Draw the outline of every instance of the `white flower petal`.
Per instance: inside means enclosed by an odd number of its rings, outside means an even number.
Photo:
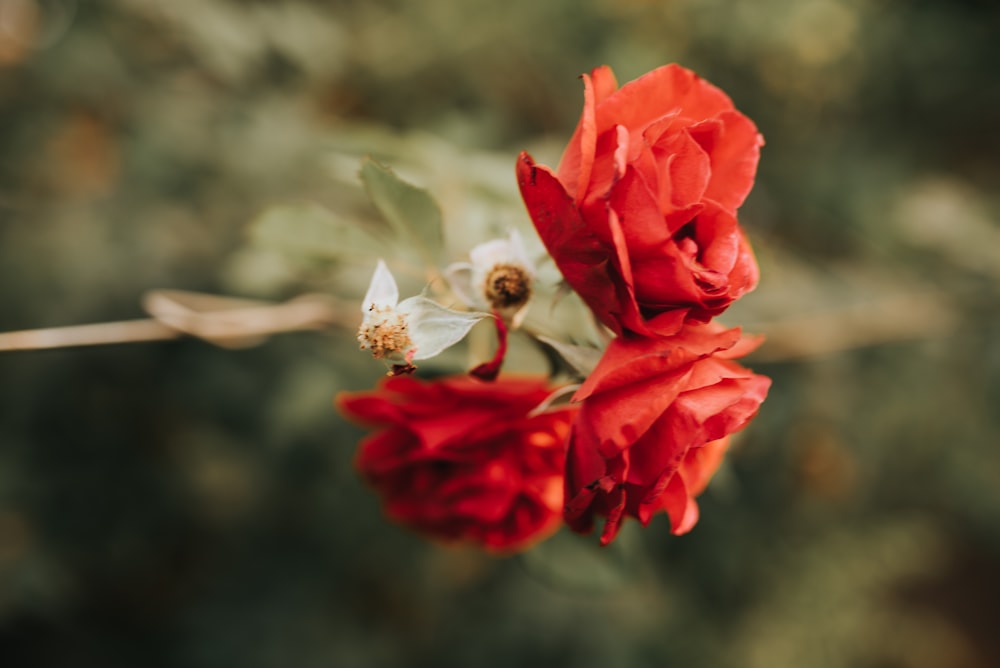
[[[466,305],[473,308],[487,308],[487,306],[474,286],[473,279],[474,273],[473,266],[468,263],[453,263],[446,268],[445,275],[454,294]]]
[[[508,240],[504,239],[496,239],[479,244],[470,251],[470,257],[472,265],[479,270],[484,272],[498,264],[505,264],[510,263],[513,259],[510,250],[510,244]]]
[[[514,264],[518,264],[527,270],[530,275],[534,277],[536,273],[534,266],[528,255],[526,247],[520,234],[516,229],[511,229],[509,241],[509,254]]]
[[[368,313],[374,305],[375,309],[385,308],[392,308],[396,306],[399,300],[398,288],[394,278],[383,260],[379,259],[369,287],[361,306],[362,313]]]
[[[510,257],[510,252],[506,239],[494,239],[476,245],[469,253],[469,257],[472,261],[472,266],[477,267],[491,267],[496,264],[502,264],[509,261]]]
[[[489,315],[485,313],[455,311],[441,306],[422,295],[405,299],[397,308],[398,312],[406,314],[410,337],[415,348],[412,360],[427,359],[436,356],[465,337],[473,325]]]

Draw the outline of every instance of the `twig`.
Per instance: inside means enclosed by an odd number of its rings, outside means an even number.
[[[143,297],[143,304],[151,319],[19,331],[0,334],[0,351],[30,350],[176,339],[186,335],[195,337],[223,347],[244,347],[261,343],[271,334],[287,332],[324,329],[337,325],[350,325],[344,314],[348,312],[334,299],[325,295],[309,294],[279,304],[239,299],[199,293],[172,290],[150,292]]]
[[[147,319],[85,325],[28,330],[0,333],[0,351],[35,350],[68,347],[100,345],[111,343],[121,343],[164,340],[179,338],[183,334],[153,319]]]
[[[336,326],[357,327],[360,316],[355,308],[347,308],[328,295],[310,294],[279,304],[190,292],[165,290],[146,293],[142,303],[152,318],[146,319],[0,333],[0,352],[167,340],[191,336],[228,349],[260,344],[273,334],[298,331],[321,330]],[[751,355],[750,361],[767,362],[795,360],[883,343],[941,336],[953,330],[957,317],[944,301],[923,294],[894,296],[871,302],[846,306],[809,315],[746,326],[745,331],[766,335],[765,345]]]

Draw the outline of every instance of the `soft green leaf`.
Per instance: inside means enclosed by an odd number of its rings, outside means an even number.
[[[384,254],[386,246],[356,222],[344,220],[318,204],[307,202],[274,206],[264,211],[250,224],[249,235],[252,241],[260,246],[273,248],[293,254],[341,260],[362,261]]]
[[[554,349],[582,378],[588,376],[596,366],[603,353],[600,349],[587,346],[582,346],[561,342],[549,337],[538,335],[538,340]]]
[[[367,157],[362,163],[360,176],[372,201],[401,240],[415,245],[425,260],[437,266],[444,247],[441,212],[435,200],[428,192],[402,180],[389,168]]]

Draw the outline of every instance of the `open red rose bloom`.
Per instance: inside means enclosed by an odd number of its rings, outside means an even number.
[[[489,384],[464,375],[425,383],[409,377],[388,378],[373,392],[342,395],[337,402],[345,413],[360,422],[382,428],[362,442],[356,463],[364,478],[381,494],[387,516],[437,539],[469,541],[500,552],[519,549],[553,533],[560,523],[563,506],[563,474],[567,438],[574,409],[566,408],[531,417],[527,414],[551,393],[544,380],[502,379]]]
[[[374,392],[345,396],[340,405],[349,415],[382,429],[363,441],[357,463],[363,475],[381,494],[388,516],[437,538],[468,540],[496,550],[515,550],[551,533],[563,519],[574,531],[589,532],[603,516],[602,545],[614,540],[626,515],[646,524],[661,510],[669,517],[673,534],[687,533],[698,521],[697,497],[718,467],[733,435],[755,417],[771,382],[735,362],[759,343],[712,320],[758,284],[758,266],[736,214],[752,187],[763,137],[723,92],[682,67],[667,64],[618,89],[611,70],[603,66],[584,76],[584,109],[557,171],[537,164],[523,152],[515,169],[522,197],[537,232],[568,285],[615,336],[574,395],[570,408],[540,410],[551,396],[545,382],[497,378],[507,347],[507,326],[497,314],[499,346],[495,359],[472,370],[472,377],[455,377],[424,384],[409,378],[392,378]]]
[[[568,284],[586,301],[600,321],[619,334],[670,335],[687,319],[706,321],[757,285],[757,264],[734,214],[753,184],[762,138],[753,122],[739,112],[723,92],[680,66],[667,64],[618,89],[612,70],[603,66],[584,76],[584,110],[556,174],[522,152],[517,171],[522,196],[537,230]]]
[[[726,330],[714,324],[690,324],[671,337],[617,339],[612,342],[599,363],[573,398],[583,406],[574,425],[566,477],[566,520],[577,531],[590,531],[596,514],[607,517],[601,541],[606,544],[615,537],[625,514],[638,518],[645,526],[659,509],[667,511],[675,534],[686,533],[699,518],[694,496],[701,492],[719,463],[729,435],[743,428],[756,413],[770,385],[770,379],[752,373],[731,360],[754,348],[755,342],[742,338],[738,329]]]

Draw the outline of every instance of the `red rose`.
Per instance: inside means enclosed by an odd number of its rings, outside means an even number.
[[[560,523],[563,507],[563,477],[567,437],[575,409],[564,409],[533,416],[527,415],[551,393],[543,380],[501,379],[489,384],[463,375],[425,383],[408,376],[385,379],[376,391],[341,395],[337,401],[346,415],[381,429],[362,441],[355,463],[363,476],[382,496],[385,512],[391,518],[438,539],[469,541],[500,552],[520,549],[554,532]]]
[[[731,302],[755,287],[759,275],[756,262],[734,214],[751,189],[763,140],[753,122],[737,111],[726,94],[683,67],[667,64],[618,89],[612,72],[606,65],[584,76],[585,92],[583,115],[555,174],[522,152],[516,168],[522,196],[538,233],[569,285],[581,296],[602,322],[619,334],[668,335],[677,331],[685,319],[703,322],[722,312]]]
[[[605,545],[614,538],[625,515],[636,517],[645,525],[661,508],[668,513],[675,535],[691,530],[699,515],[693,497],[702,491],[720,461],[726,446],[726,437],[744,427],[754,417],[770,386],[770,378],[754,374],[731,360],[753,349],[755,342],[741,337],[738,329],[725,330],[714,324],[688,324],[672,337],[614,339],[597,366],[573,398],[582,404],[571,434],[566,473],[566,520],[575,531],[591,531],[596,515],[608,517],[600,542]]]

